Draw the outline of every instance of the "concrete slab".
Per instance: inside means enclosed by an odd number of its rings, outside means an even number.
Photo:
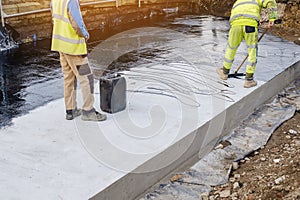
[[[231,79],[225,84],[219,80],[215,72],[215,67],[222,65],[228,27],[227,21],[213,17],[186,16],[175,19],[172,23],[183,26],[181,32],[174,30],[170,24],[165,28],[149,27],[130,30],[114,36],[94,48],[90,56],[97,70],[105,69],[115,59],[134,50],[145,52],[155,49],[164,52],[154,57],[146,58],[146,62],[128,72],[124,73],[127,80],[127,110],[114,114],[109,114],[107,121],[98,123],[81,121],[79,117],[72,121],[64,120],[64,106],[63,99],[53,101],[42,107],[32,110],[29,114],[13,119],[13,125],[0,130],[0,198],[11,199],[19,199],[25,196],[29,199],[133,199],[180,165],[195,157],[200,158],[211,150],[220,137],[225,134],[253,111],[257,107],[275,94],[300,75],[300,50],[299,46],[268,34],[261,42],[256,77],[259,86],[249,89],[243,88],[243,79]],[[246,50],[243,43],[236,57],[235,66],[244,58]],[[99,109],[99,94],[96,94],[95,107]],[[81,106],[80,91],[77,98]],[[99,91],[97,82],[95,91]]]

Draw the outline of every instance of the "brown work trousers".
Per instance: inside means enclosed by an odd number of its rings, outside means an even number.
[[[64,78],[64,95],[66,110],[72,110],[77,107],[76,94],[76,89],[77,81],[79,81],[82,93],[83,101],[82,109],[86,111],[93,109],[94,99],[94,77],[92,73],[91,69],[89,65],[87,56],[75,55],[70,55],[60,52],[59,51],[60,57],[60,61]]]

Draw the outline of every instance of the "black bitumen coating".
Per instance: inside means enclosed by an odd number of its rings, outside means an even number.
[[[33,43],[21,44],[18,49],[14,49],[8,52],[2,52],[0,60],[0,129],[11,124],[11,120],[16,117],[27,113],[31,110],[47,103],[53,100],[63,97],[63,77],[60,66],[58,53],[50,51],[51,41],[49,40],[44,40]],[[89,52],[96,45],[103,40],[117,33],[131,28],[145,26],[160,21],[165,21],[165,17],[153,20],[147,20],[119,26],[114,28],[110,27],[108,31],[95,31],[91,32],[91,39],[89,42]],[[123,63],[122,58],[115,63],[116,65],[114,69],[121,63]],[[124,61],[125,65],[130,65],[131,63]]]
[[[22,45],[17,49],[12,50],[8,52],[1,53],[0,66],[0,127],[11,124],[11,119],[27,112],[52,100],[63,97],[63,91],[60,89],[53,91],[53,84],[61,85],[62,81],[62,76],[60,67],[58,54],[50,51],[50,43],[49,39],[44,41],[40,41],[36,44],[32,43]],[[54,80],[60,80],[55,82]]]
[[[63,77],[60,66],[58,53],[50,51],[50,39],[38,41],[34,43],[21,44],[18,49],[11,50],[10,52],[1,53],[0,64],[0,129],[11,124],[12,119],[16,117],[27,113],[31,110],[59,98],[63,98]],[[89,52],[102,41],[120,32],[134,28],[146,26],[153,26],[171,29],[185,34],[202,35],[198,28],[192,25],[172,24],[176,16],[160,16],[158,17],[129,23],[115,27],[110,27],[106,30],[98,30],[90,32],[91,38],[88,45]],[[150,60],[157,59],[161,62],[167,60],[158,57],[163,54],[168,54],[168,49],[153,49],[141,49],[124,54],[114,61],[108,66],[108,70],[128,69],[137,66],[142,63]],[[200,19],[202,16],[195,16]]]

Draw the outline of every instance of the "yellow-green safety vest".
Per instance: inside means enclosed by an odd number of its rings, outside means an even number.
[[[56,0],[52,1],[52,10],[53,26],[52,41],[51,50],[53,51],[57,51],[72,55],[82,55],[87,54],[87,48],[86,43],[84,38],[79,36],[76,32],[72,26],[68,15],[67,6],[70,0]]]
[[[234,4],[231,11],[230,22],[232,26],[238,25],[242,25],[257,26],[260,19],[260,14],[262,7],[268,7],[270,13],[269,14],[269,20],[275,20],[277,17],[277,5],[275,0],[237,0]]]

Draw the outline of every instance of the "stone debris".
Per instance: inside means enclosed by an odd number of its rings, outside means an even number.
[[[177,181],[183,177],[181,174],[177,174],[173,176],[170,180],[172,182],[173,182]]]
[[[249,200],[255,200],[256,198],[256,196],[251,194],[250,193],[247,197],[246,195],[246,199]]]
[[[231,183],[235,182],[235,178],[229,178],[229,182],[233,182]]]
[[[262,161],[266,161],[266,159],[267,158],[263,157],[259,159]]]
[[[290,129],[289,132],[291,134],[298,134],[298,132],[292,129]]]
[[[274,180],[276,181],[274,181],[276,185],[280,184],[282,182],[286,179],[285,176],[285,175],[282,176],[278,178]]]
[[[236,190],[240,188],[240,186],[239,182],[235,182],[233,185],[233,189]]]
[[[283,186],[281,185],[275,185],[277,186],[273,186],[272,189],[273,190],[282,191],[283,190]]]
[[[245,160],[246,161],[250,161],[250,158],[246,157]]]
[[[221,144],[217,145],[214,149],[216,150],[219,149],[223,149],[224,148],[223,144]]]
[[[209,193],[207,192],[205,192],[200,195],[201,196],[201,200],[208,200],[209,198]]]
[[[240,174],[234,174],[234,178],[237,180],[239,180],[241,176]]]
[[[239,166],[238,162],[233,162],[232,165],[233,170],[237,170],[239,167]]]
[[[225,190],[223,191],[222,191],[219,193],[221,198],[226,198],[230,196],[231,195],[231,191],[229,190]]]

